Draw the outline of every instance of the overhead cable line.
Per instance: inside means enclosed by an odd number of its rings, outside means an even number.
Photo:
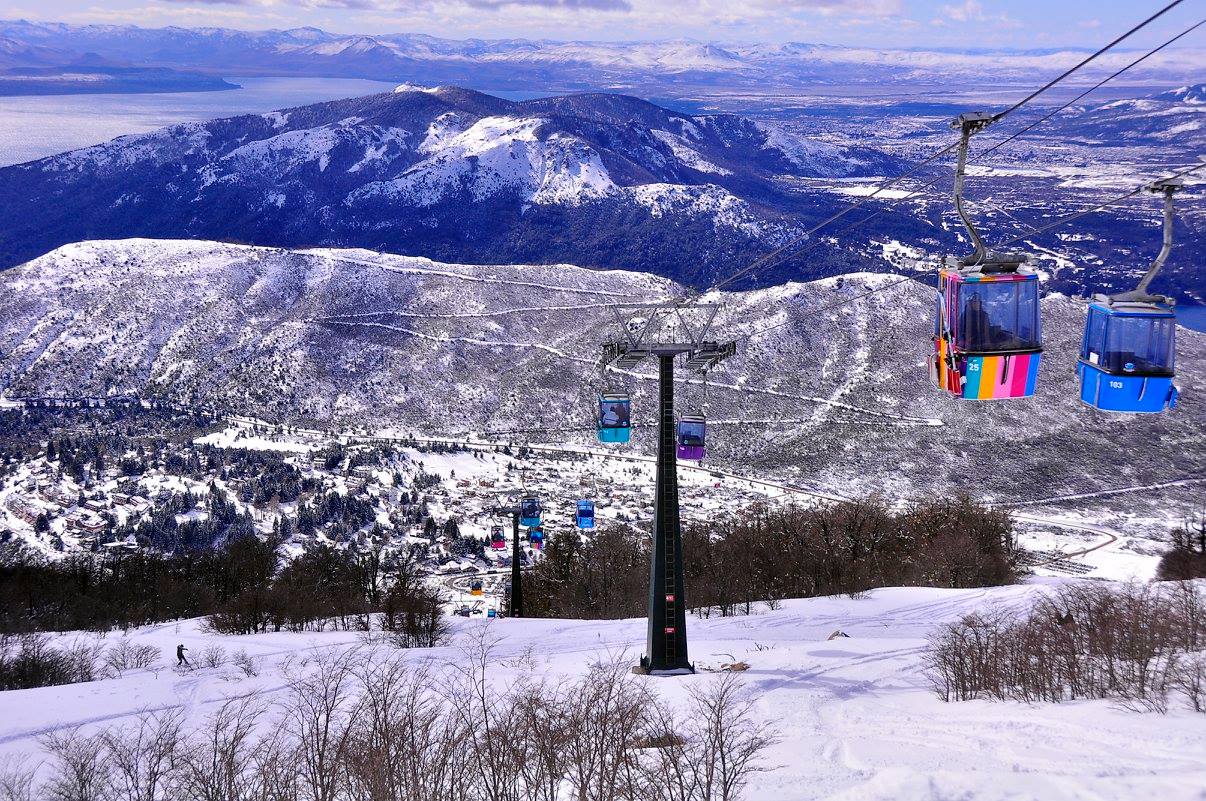
[[[1047,91],[1128,38],[1184,2],[1184,0],[1175,0],[1152,15],[1081,61],[1037,90],[1005,110],[992,116],[992,121],[996,122],[1025,105]]]
[[[913,276],[907,276],[898,281],[897,280],[847,299],[822,306],[803,310],[792,319],[740,336],[738,340],[748,340],[794,322],[800,317],[833,309],[889,289],[909,281],[914,280]],[[1152,182],[1147,182],[1123,195],[1111,199],[1080,212],[1060,219],[1003,243],[1002,247],[1010,245],[1060,226],[1135,196],[1149,187]],[[1168,177],[1174,179],[1188,175],[1206,167],[1206,161],[1174,173]],[[883,210],[851,224],[842,233],[864,223]],[[937,181],[936,179],[928,184],[913,191],[911,195],[923,191]]]
[[[901,175],[880,184],[870,193],[845,207],[797,237],[756,260],[736,273],[714,284],[701,294],[720,289],[749,274],[771,260],[811,237],[816,232],[862,206],[866,202],[903,180],[915,174],[929,164],[958,147],[957,141],[938,151],[917,164]],[[993,122],[999,121],[1033,100],[1185,1],[1176,0],[1166,6],[1061,74],[1013,105],[992,117]],[[1123,68],[1079,96],[1077,100],[1141,62],[1155,53],[1186,35],[1203,23],[1199,23]],[[981,157],[995,151],[1017,136],[1049,118],[1071,104],[1069,103],[1018,133],[998,143],[977,156]],[[898,203],[906,198],[902,197],[893,200]]]
[[[809,239],[818,231],[859,208],[869,200],[915,174],[930,164],[958,147],[958,141],[948,145],[915,165],[904,173],[880,184],[870,193],[853,202],[821,222],[816,224],[800,235],[759,258],[740,271],[723,280],[712,285],[703,294],[721,289],[758,268],[798,244]]]
[[[1071,100],[1015,132],[1005,139],[974,155],[974,159],[980,159],[995,152],[1005,145],[1062,112],[1105,84],[1121,75],[1192,32],[1206,23],[1206,19],[1203,19],[1100,81]]]
[[[1059,219],[1002,243],[999,247],[1006,247],[1076,220],[1133,197],[1148,189],[1152,185],[1149,181],[1126,193],[1103,202],[1083,211]],[[1177,179],[1193,173],[1206,167],[1206,162],[1203,162],[1165,177],[1165,180]]]

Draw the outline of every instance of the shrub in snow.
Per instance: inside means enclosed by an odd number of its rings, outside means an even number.
[[[233,699],[186,732],[181,709],[147,713],[86,735],[79,730],[56,732],[42,739],[47,765],[36,775],[17,764],[0,765],[0,788],[25,788],[23,795],[0,796],[3,801],[105,799],[156,801],[182,798],[221,801],[236,799],[403,799],[445,801],[468,798],[555,801],[571,798],[610,801],[650,797],[651,787],[678,801],[738,801],[749,778],[762,768],[762,752],[776,740],[766,724],[756,722],[739,678],[731,675],[709,679],[691,693],[687,706],[676,714],[658,700],[650,682],[631,676],[626,658],[597,664],[585,676],[560,682],[525,680],[504,688],[489,681],[497,656],[485,632],[462,646],[462,659],[450,670],[442,671],[373,649],[312,653],[285,668],[290,682],[274,705],[256,698]]]
[[[1180,695],[1197,711],[1204,711],[1203,688],[1206,684],[1206,593],[1193,581],[1162,584],[1115,586],[1081,583],[1065,587],[1020,613],[1008,609],[974,614],[939,628],[930,638],[925,658],[926,671],[937,694],[946,701],[981,699],[1055,702],[1076,699],[1113,699],[1125,707],[1167,712],[1170,697]]]
[[[225,650],[217,644],[208,646],[202,650],[197,660],[200,667],[207,668],[219,668],[226,664],[227,658]]]
[[[258,675],[258,671],[254,659],[248,655],[245,650],[241,649],[232,654],[232,663],[247,677],[254,677]]]
[[[1198,578],[1206,578],[1206,513],[1202,513],[1196,521],[1188,521],[1171,534],[1172,545],[1169,550],[1162,558],[1158,568],[1158,578],[1166,580],[1188,580]]]
[[[131,670],[145,669],[157,663],[162,656],[161,650],[153,645],[135,643],[123,637],[105,651],[104,658],[104,663],[110,675],[119,676],[126,671]]]

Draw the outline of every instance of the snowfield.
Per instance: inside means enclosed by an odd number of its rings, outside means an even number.
[[[773,722],[782,741],[766,754],[766,772],[755,776],[745,796],[752,801],[955,799],[966,801],[1201,799],[1206,782],[1206,717],[1177,708],[1165,715],[1127,711],[1100,701],[1032,705],[980,702],[942,703],[929,688],[920,667],[925,638],[935,626],[981,608],[1024,604],[1046,590],[1044,584],[981,590],[881,588],[860,599],[831,597],[787,602],[781,610],[744,617],[689,621],[691,653],[700,672],[690,677],[646,679],[661,698],[677,708],[686,704],[687,691],[721,679],[709,669],[740,659],[752,665],[741,677],[741,694],[755,700],[755,716]],[[276,700],[288,686],[285,665],[318,650],[374,649],[348,633],[212,636],[195,620],[131,631],[131,640],[163,649],[161,666],[100,682],[0,693],[0,759],[38,760],[40,734],[80,726],[85,734],[102,725],[131,723],[141,711],[181,708],[190,727],[216,711],[224,700],[248,694]],[[498,690],[520,680],[580,676],[592,662],[620,657],[634,662],[644,646],[645,620],[598,622],[563,620],[454,620],[454,633],[462,640],[484,625],[498,642],[488,675]],[[231,652],[244,648],[259,663],[259,676],[250,679],[232,667],[177,672],[167,667],[179,642],[195,657],[214,643]],[[415,663],[430,662],[438,677],[464,655],[456,645],[400,652]],[[850,636],[827,641],[837,628]]]

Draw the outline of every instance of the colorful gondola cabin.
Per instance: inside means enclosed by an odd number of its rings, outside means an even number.
[[[933,353],[930,364],[931,378],[938,387],[958,398],[983,400],[1031,397],[1035,391],[1042,349],[1039,310],[1038,275],[1022,266],[1011,271],[987,272],[950,265],[940,271]]]

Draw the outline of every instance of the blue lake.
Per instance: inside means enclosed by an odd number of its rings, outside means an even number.
[[[1206,332],[1206,306],[1177,306],[1176,311],[1178,323],[1183,326],[1197,331]]]
[[[0,166],[23,162],[106,141],[125,134],[146,132],[169,124],[261,112],[324,101],[391,91],[398,83],[355,79],[291,78],[250,78],[230,77],[229,81],[242,85],[241,89],[212,92],[125,94],[95,94],[0,97]]]

